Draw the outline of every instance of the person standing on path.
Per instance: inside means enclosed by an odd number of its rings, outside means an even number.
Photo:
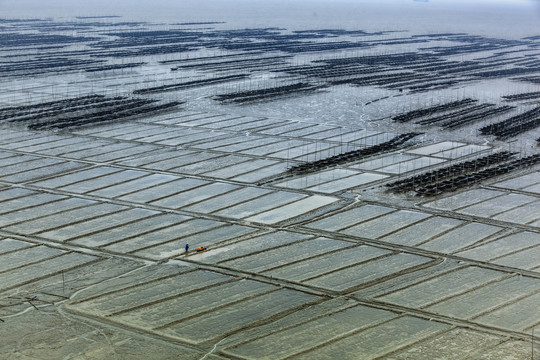
[[[187,253],[189,249],[189,245],[190,244],[186,243],[185,248],[185,252]]]

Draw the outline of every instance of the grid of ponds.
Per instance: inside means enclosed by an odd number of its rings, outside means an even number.
[[[537,173],[529,173],[433,201],[416,208],[399,208],[382,203],[351,202],[346,191],[490,151],[488,147],[448,141],[414,147],[313,174],[273,181],[263,186],[254,183],[283,173],[288,160],[270,154],[305,147],[305,143],[333,146],[345,146],[336,141],[344,133],[352,141],[347,146],[365,147],[369,136],[384,139],[385,135],[291,121],[189,112],[52,134],[10,129],[1,142],[0,237],[2,291],[17,310],[26,303],[12,294],[22,290],[32,294],[30,303],[39,307],[69,297],[66,310],[202,348],[228,338],[218,347],[220,355],[250,358],[272,353],[275,358],[324,358],[333,353],[349,359],[360,349],[371,356],[405,357],[418,349],[472,337],[486,345],[481,348],[469,346],[463,355],[524,351],[516,337],[525,339],[535,326],[540,289],[540,238],[536,229]],[[104,271],[83,281],[80,273],[101,266]],[[192,133],[180,147],[173,139]],[[117,269],[110,276],[103,273],[110,267]],[[83,284],[66,288],[66,282]]]
[[[540,223],[540,199],[537,193],[529,194],[516,192],[511,189],[506,190],[494,189],[474,189],[465,191],[461,193],[423,204],[424,207],[447,211],[450,211],[465,215],[484,218],[492,220],[509,222],[531,227],[532,229],[537,228]]]

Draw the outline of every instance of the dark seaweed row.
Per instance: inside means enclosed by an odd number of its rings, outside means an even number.
[[[196,49],[198,45],[192,45],[198,42],[205,32],[193,32],[185,30],[168,30],[144,31],[115,32],[106,34],[117,38],[113,40],[102,41],[94,45],[95,48],[107,51],[94,54],[94,56],[103,57],[111,56],[116,57],[126,57],[167,54],[187,52]]]
[[[443,89],[457,84],[461,81],[457,80],[446,80],[444,81],[432,81],[425,83],[420,83],[416,85],[407,86],[407,89],[412,93],[414,93],[425,92],[430,90]]]
[[[43,19],[34,18],[32,19],[10,19],[0,18],[0,23],[5,23],[9,24],[18,23],[32,23],[44,21]]]
[[[481,112],[457,119],[451,120],[444,123],[442,125],[443,128],[450,129],[456,128],[474,122],[486,119],[486,118],[501,114],[509,111],[515,109],[515,107],[509,106],[499,106],[501,107],[492,108],[486,111]]]
[[[156,104],[158,100],[142,99],[133,99],[125,97],[107,97],[99,95],[89,95],[76,98],[62,100],[31,105],[0,109],[0,121],[13,122],[25,124],[31,129],[58,129],[70,127],[79,126],[121,119],[128,117],[153,113],[165,110],[180,104],[179,102],[173,102],[162,104]]]
[[[468,75],[468,73],[478,70],[487,70],[496,69],[503,66],[510,65],[515,65],[524,60],[520,58],[489,60],[484,59],[475,61],[451,61],[443,59],[439,59],[438,61],[432,61],[424,63],[404,66],[403,68],[416,70],[422,72],[436,72],[442,75],[453,75],[457,74]]]
[[[451,119],[461,119],[461,117],[487,108],[491,108],[496,105],[490,104],[479,104],[477,105],[467,106],[467,107],[448,113],[418,121],[415,123],[422,125],[431,125]]]
[[[25,51],[25,56],[28,57],[35,56],[39,55],[42,51],[47,50],[57,49],[61,49],[65,47],[65,45],[51,45],[47,46],[43,46],[38,48],[33,47],[29,49],[24,47],[18,48],[11,48],[9,53],[1,56],[6,59],[13,58],[20,58],[20,53],[19,55],[18,51]],[[32,53],[34,54],[28,52],[29,50],[36,51],[36,53]]]
[[[485,130],[487,135],[492,134],[497,131],[502,130],[509,126],[515,125],[523,120],[527,121],[540,115],[540,107],[535,108],[527,111],[523,113],[517,115],[498,123],[488,125],[480,130],[484,133]]]
[[[416,119],[434,114],[445,111],[449,111],[454,109],[458,109],[477,101],[469,98],[465,99],[433,106],[428,108],[413,110],[403,114],[398,115],[392,118],[395,121],[404,122],[408,122]]]
[[[232,71],[242,71],[252,73],[263,71],[267,71],[269,69],[274,72],[279,72],[286,65],[286,61],[282,59],[272,59],[268,59],[254,60],[250,62],[245,63],[233,64],[226,66],[202,67],[201,70],[207,71],[228,73]]]
[[[478,63],[471,61],[458,62],[454,61],[449,61],[441,59],[436,60],[432,60],[427,62],[422,62],[410,65],[405,65],[401,68],[407,69],[424,72],[442,72],[444,71],[448,73],[452,72],[453,69],[458,69],[457,73],[461,69],[468,69],[472,66],[478,65]]]
[[[30,26],[33,28],[40,27],[45,27],[64,26],[67,24],[75,26],[83,29],[89,26],[122,26],[122,27],[130,25],[137,26],[141,26],[146,24],[142,22],[115,22],[111,23],[101,22],[91,22],[67,21],[57,22],[50,19],[43,19],[35,18],[33,19],[0,19],[0,23],[4,23],[13,25],[21,27]],[[89,16],[87,17],[76,17],[76,19],[95,19],[116,18],[120,18],[120,16]]]
[[[504,96],[502,97],[503,99],[511,101],[516,100],[527,100],[540,98],[540,92],[531,92],[529,93],[525,93],[510,95]]]
[[[540,84],[540,76],[525,76],[523,77],[513,78],[512,80],[527,82],[535,84]]]
[[[147,63],[143,62],[137,62],[139,63],[118,64],[107,65],[98,67],[90,68],[85,69],[86,72],[96,72],[114,70],[126,69],[138,67]]]
[[[68,104],[39,108],[22,112],[1,112],[0,121],[19,122],[29,121],[42,118],[56,116],[73,112],[91,110],[98,107],[104,107],[117,104],[122,101],[127,101],[120,97],[115,97],[113,98],[96,98],[96,99],[78,103],[76,102],[72,102]]]
[[[131,48],[135,48],[143,46],[152,46],[187,43],[197,41],[204,35],[204,32],[195,32],[184,30],[165,30],[145,31],[114,32],[107,33],[108,36],[117,37],[113,40],[106,40],[95,44],[95,48],[104,49]]]
[[[454,64],[455,66],[440,67],[437,72],[442,75],[458,75],[475,76],[492,77],[496,77],[505,76],[504,72],[498,73],[502,70],[496,69],[509,63],[510,62],[502,61],[497,63],[475,63],[467,65],[461,64]],[[470,73],[478,70],[491,70],[489,71],[480,72],[474,73]],[[484,76],[484,74],[492,74],[488,76]]]
[[[484,135],[494,135],[500,139],[506,139],[540,126],[540,106],[533,109],[517,115],[503,121],[488,125],[481,128],[478,130]]]
[[[517,49],[519,50],[512,50],[500,51],[496,52],[492,55],[484,57],[482,58],[485,59],[492,59],[501,58],[507,55],[512,54],[516,54],[524,52],[528,50],[521,49]],[[527,56],[527,54],[524,55]]]
[[[95,38],[70,36],[64,35],[53,35],[31,34],[14,33],[10,32],[0,33],[0,48],[15,47],[32,47],[57,44],[65,44],[63,45],[85,42],[96,40]]]
[[[133,91],[133,94],[149,94],[161,92],[172,91],[189,88],[203,86],[225,82],[230,81],[238,80],[247,78],[250,75],[244,74],[238,75],[233,75],[200,80],[196,80],[185,82],[160,86],[152,87],[144,89],[140,89]]]
[[[133,28],[143,26],[147,24],[140,22],[90,22],[86,21],[82,22],[78,21],[56,22],[50,21],[42,21],[40,22],[34,23],[29,26],[23,28],[33,30],[40,30],[38,31],[49,33],[53,31],[61,31],[65,32],[70,31],[76,31],[95,32],[97,33],[102,31],[98,30],[93,31],[93,28],[98,27],[100,28],[105,27],[123,27],[121,28],[129,27]]]
[[[436,34],[428,34],[412,35],[412,37],[416,37],[423,38],[423,37],[430,38],[438,38],[442,40],[446,40],[450,37],[461,36],[468,35],[465,33],[438,33]]]
[[[334,78],[335,84],[372,85],[381,86],[391,89],[407,89],[412,92],[418,92],[441,88],[445,88],[463,81],[470,81],[480,77],[502,77],[515,74],[536,72],[536,68],[528,68],[524,67],[508,69],[500,69],[504,66],[517,64],[521,61],[531,62],[531,59],[521,58],[467,61],[462,62],[456,61],[444,61],[440,55],[430,53],[403,53],[399,54],[365,56],[313,61],[314,66],[291,67],[283,70],[289,73],[318,77],[323,79]],[[387,74],[376,74],[371,77],[340,79],[335,78],[362,74],[379,73],[383,71]],[[468,39],[472,41],[481,41],[479,38]],[[395,74],[389,75],[390,70]]]
[[[370,33],[365,31],[359,30],[352,30],[330,29],[320,29],[316,30],[301,30],[293,31],[293,33],[298,34],[322,34],[331,37],[344,36],[365,36],[382,35],[391,33],[394,31],[383,31]]]
[[[476,184],[484,180],[499,176],[521,168],[526,168],[540,163],[540,154],[535,154],[530,156],[518,159],[493,167],[488,168],[484,170],[458,176],[454,178],[439,182],[420,188],[416,189],[417,195],[424,196],[434,196],[449,191],[454,191],[458,189]]]
[[[540,65],[540,60],[535,58],[534,59],[530,59],[526,58],[515,62],[516,65],[525,66],[525,67],[534,68],[538,68]]]
[[[436,55],[442,57],[446,57],[471,53],[490,51],[506,48],[498,45],[479,43],[475,43],[473,44],[461,45],[457,46],[443,47],[445,46],[437,47],[432,47],[424,48],[421,50],[430,51]]]
[[[391,39],[389,40],[377,40],[369,42],[366,42],[366,45],[370,46],[391,45],[398,45],[411,44],[428,43],[429,41],[430,40],[409,39]]]
[[[169,48],[163,45],[171,44],[187,50],[194,44],[199,47],[218,48],[229,50],[260,51],[281,51],[291,53],[297,53],[363,47],[370,45],[361,43],[345,41],[337,42],[305,42],[300,40],[311,39],[317,39],[334,36],[329,34],[311,32],[287,34],[282,34],[278,28],[269,28],[265,29],[242,29],[238,30],[200,31],[177,30],[149,31],[112,32],[105,35],[117,37],[116,39],[99,42],[96,46],[102,49],[115,49],[122,48],[126,51],[130,48],[130,53],[136,53],[137,49],[150,46],[160,48],[162,53]],[[113,56],[122,56],[123,52],[115,52]]]
[[[334,66],[329,64],[324,65],[310,66],[299,66],[289,67],[282,70],[290,74],[314,77],[326,79],[337,78],[347,76],[367,75],[384,71],[383,67],[375,66],[370,66],[362,64],[346,66],[338,65]]]
[[[209,22],[188,22],[173,24],[176,25],[184,26],[201,25],[208,25],[221,24],[225,24],[225,22],[217,21],[211,21]]]
[[[290,59],[290,56],[272,56],[274,57],[256,58],[249,58],[210,62],[203,62],[181,65],[170,69],[174,71],[181,69],[187,69],[194,68],[197,70],[205,71],[214,70],[214,71],[219,70],[244,69],[254,67],[259,69],[265,66],[268,66],[276,64],[284,64],[286,59]]]
[[[440,126],[446,129],[451,129],[463,126],[477,121],[484,120],[490,117],[507,112],[515,108],[511,106],[504,106],[496,107],[492,104],[482,104],[468,107],[462,110],[456,111],[416,122],[417,124],[426,125],[440,124]]]
[[[304,163],[290,167],[287,171],[287,173],[296,175],[297,174],[304,174],[319,171],[326,168],[358,160],[369,156],[394,150],[400,147],[405,143],[421,133],[407,133],[399,135],[388,141],[362,149],[351,151],[333,156],[323,159]]]
[[[428,75],[426,76],[413,73],[398,73],[390,74],[384,73],[366,77],[353,78],[330,81],[331,85],[349,84],[359,86],[381,86],[390,89],[396,89],[402,91],[406,89],[417,92],[424,91],[429,89],[442,88],[452,85],[458,82],[457,80],[445,80],[441,81],[441,77],[436,75]]]
[[[58,71],[59,67],[67,71],[82,69],[86,68],[89,65],[101,63],[104,61],[79,59],[61,58],[53,58],[51,59],[41,59],[22,61],[13,62],[0,66],[0,75],[6,76],[21,75],[34,75],[54,71]]]
[[[222,102],[231,102],[240,103],[263,100],[269,98],[276,97],[303,92],[307,92],[314,91],[321,88],[307,83],[296,83],[294,84],[274,87],[263,89],[219,95],[214,98],[215,99]]]
[[[84,115],[68,118],[56,119],[28,125],[29,129],[41,130],[46,129],[60,129],[84,126],[92,125],[117,120],[121,120],[131,117],[157,113],[171,108],[181,104],[181,102],[171,102],[159,105],[147,106],[149,103],[148,101],[137,99],[139,100],[133,100],[130,104],[109,110],[97,112],[91,115]]]
[[[122,50],[102,52],[103,53],[95,53],[94,56],[99,57],[134,57],[155,55],[159,55],[186,52],[198,49],[190,45],[177,44],[173,44],[174,45],[144,47],[128,48]]]
[[[282,56],[262,57],[253,57],[251,53],[248,56],[250,57],[238,58],[238,57],[247,55],[242,54],[236,54],[232,55],[226,55],[213,57],[193,59],[187,59],[182,61],[187,62],[188,60],[191,64],[179,65],[174,69],[185,69],[194,68],[198,69],[208,67],[226,65],[243,63],[247,62],[274,59],[289,59],[292,57],[287,55]],[[209,59],[216,60],[223,60],[221,61],[204,61]],[[235,57],[235,59],[229,60],[228,57]],[[168,63],[166,60],[160,63]],[[179,60],[175,60],[174,62],[179,62]],[[263,53],[259,54],[262,55]]]
[[[540,67],[532,68],[523,68],[518,67],[510,69],[504,69],[484,72],[472,74],[471,75],[476,77],[485,78],[490,78],[503,77],[519,75],[525,74],[536,73],[540,72]]]
[[[536,119],[513,126],[505,129],[492,135],[496,135],[498,139],[503,140],[507,139],[536,128],[540,127],[540,118],[536,118]]]
[[[35,112],[42,111],[45,109],[54,108],[58,108],[62,109],[83,104],[88,104],[93,103],[104,100],[106,96],[93,94],[75,98],[65,99],[60,100],[52,101],[29,105],[6,107],[0,109],[0,116],[7,116],[22,115]],[[13,113],[14,115],[8,115]]]
[[[244,53],[237,54],[215,55],[211,56],[191,57],[182,59],[166,60],[159,61],[160,64],[187,63],[204,63],[210,60],[214,61],[215,60],[224,60],[241,57],[245,57],[247,55]],[[258,54],[250,53],[249,52],[250,57]],[[258,53],[262,56],[264,56],[264,52]]]
[[[389,89],[398,89],[401,91],[406,88],[411,92],[420,92],[432,89],[445,88],[464,80],[449,76],[444,76],[434,73],[417,73],[416,76],[410,76],[408,79],[404,78],[396,78],[393,82],[391,77],[390,79],[379,84]]]
[[[362,43],[357,43],[345,41],[337,42],[330,42],[324,43],[320,42],[316,43],[299,42],[280,43],[278,42],[274,43],[264,42],[263,43],[257,42],[234,42],[220,43],[219,47],[226,50],[259,51],[268,51],[266,52],[279,51],[289,53],[300,53],[313,52],[332,51],[356,48],[361,48],[369,46],[369,45]]]
[[[13,122],[32,122],[39,121],[42,119],[57,117],[69,117],[76,116],[72,114],[81,114],[86,115],[91,114],[98,109],[105,109],[111,107],[117,108],[124,105],[128,105],[132,103],[131,100],[121,97],[117,97],[113,98],[103,98],[105,99],[78,105],[73,104],[68,107],[55,107],[47,108],[31,113],[23,115],[21,114],[15,114],[14,116],[1,118],[4,121]]]
[[[385,186],[395,192],[401,192],[416,191],[429,185],[435,184],[448,179],[454,178],[463,174],[477,171],[477,170],[495,165],[507,161],[513,157],[516,153],[512,153],[507,151],[500,152],[471,160],[459,163],[403,179],[387,184]]]
[[[84,20],[89,19],[106,19],[115,18],[119,18],[122,16],[113,15],[110,15],[106,16],[77,16],[76,19]]]
[[[395,73],[391,74],[383,73],[382,74],[378,74],[364,77],[360,77],[348,79],[336,80],[329,82],[333,85],[348,84],[352,84],[360,86],[365,86],[374,85],[383,86],[393,84],[397,82],[402,82],[409,81],[417,79],[417,74],[413,73]]]
[[[364,56],[335,59],[331,59],[315,61],[315,63],[325,63],[333,66],[342,65],[356,65],[361,64],[373,66],[385,66],[398,67],[408,65],[424,63],[428,61],[440,61],[440,59],[430,54],[425,54],[412,52],[411,52],[397,54],[379,55]]]
[[[3,121],[12,122],[24,122],[37,123],[61,121],[64,119],[70,119],[76,121],[83,118],[115,112],[147,105],[155,102],[155,100],[141,99],[132,100],[123,97],[109,98],[105,97],[84,105],[72,104],[61,109],[57,107],[44,107],[39,111],[28,114],[22,116],[17,114],[10,118],[4,118]]]
[[[463,43],[466,45],[461,45],[446,47],[435,47],[425,48],[421,50],[431,51],[440,56],[446,56],[463,54],[491,50],[501,50],[517,46],[521,46],[530,44],[530,42],[519,40],[510,40],[504,39],[488,38],[477,35],[469,35],[465,34],[463,35],[453,36],[451,40]]]

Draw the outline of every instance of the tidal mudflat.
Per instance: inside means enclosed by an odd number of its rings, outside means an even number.
[[[0,332],[0,357],[19,359],[97,358],[184,359],[521,359],[540,357],[540,205],[538,89],[540,57],[538,36],[490,36],[460,31],[441,32],[391,27],[308,27],[308,23],[281,27],[243,26],[222,20],[155,22],[112,16],[64,18],[6,18],[0,20]]]

